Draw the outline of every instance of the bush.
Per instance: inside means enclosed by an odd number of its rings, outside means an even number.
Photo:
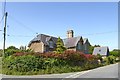
[[[19,50],[9,49],[5,50],[4,58],[5,57],[7,57],[14,54],[14,53],[19,52]]]
[[[10,70],[14,70],[20,72],[26,72],[39,69],[42,69],[44,67],[42,65],[44,61],[43,60],[42,58],[38,58],[34,56],[30,55],[25,55],[27,56],[18,56],[20,57],[10,56],[8,57],[3,60],[3,67],[9,69]]]
[[[109,56],[104,59],[105,65],[114,64],[116,59],[115,56],[111,55],[112,56]]]
[[[0,57],[2,57],[3,52],[4,51],[0,50]]]
[[[18,52],[13,55],[11,55],[3,59],[3,67],[2,65],[5,74],[40,74],[57,73],[70,72],[79,71],[87,69],[95,68],[99,66],[97,60],[96,56],[91,55],[87,54],[87,55],[81,52],[69,51],[65,51],[65,52],[61,54],[57,54],[52,52],[46,53],[40,53],[42,54],[36,53],[30,53],[30,54],[28,53]],[[12,72],[14,73],[11,73]]]

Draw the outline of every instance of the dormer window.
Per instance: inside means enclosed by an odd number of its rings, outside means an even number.
[[[54,48],[54,44],[53,41],[49,41],[49,46],[50,48]]]

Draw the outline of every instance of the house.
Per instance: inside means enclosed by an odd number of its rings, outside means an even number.
[[[51,36],[50,36],[43,34],[38,34],[40,35],[36,35],[38,36],[36,37],[32,40],[30,42],[28,46],[28,47],[36,52],[40,52],[41,53],[50,51],[54,51],[56,48],[56,43],[58,38]],[[67,38],[66,39],[62,39],[62,41],[64,45],[67,49],[68,50],[81,51],[87,54],[89,53],[89,48],[90,44],[87,38],[84,38],[83,40],[82,36],[80,36],[74,37],[74,33],[73,30],[69,30],[68,32],[67,30]]]
[[[58,38],[50,36],[43,34],[38,34],[40,35],[36,35],[38,36],[36,37],[32,40],[30,42],[28,46],[30,50],[31,48],[33,51],[43,53],[43,52],[54,51],[56,47],[56,43]]]
[[[109,48],[105,46],[106,47],[95,47],[93,51],[93,55],[95,55],[99,54],[103,57],[109,56]]]

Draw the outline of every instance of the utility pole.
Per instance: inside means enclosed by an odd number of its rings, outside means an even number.
[[[5,43],[6,39],[6,30],[7,18],[8,13],[6,11],[5,15],[5,19],[4,30],[4,36],[3,49],[3,57],[5,53],[5,45],[6,41]]]

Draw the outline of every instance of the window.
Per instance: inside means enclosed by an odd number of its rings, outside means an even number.
[[[54,44],[53,41],[49,41],[49,46],[50,48],[54,48]]]
[[[101,50],[98,51],[101,52]]]

